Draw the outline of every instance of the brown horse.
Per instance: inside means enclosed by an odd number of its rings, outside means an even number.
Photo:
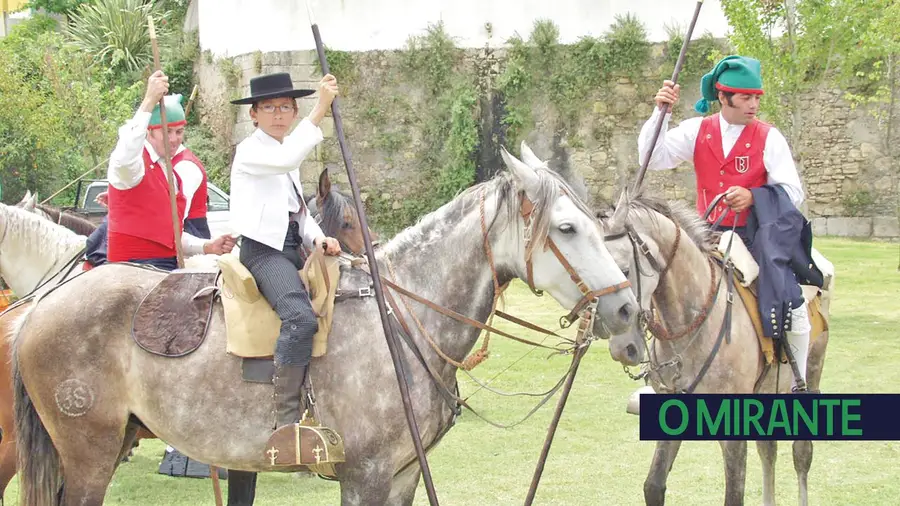
[[[724,325],[727,303],[726,286],[723,282],[717,292],[712,282],[722,278],[724,269],[711,258],[715,243],[706,223],[682,202],[669,203],[640,195],[630,199],[623,197],[614,211],[603,213],[608,231],[607,246],[640,295],[642,310],[649,311],[652,300],[669,336],[656,329],[649,343],[645,343],[643,326],[636,326],[625,334],[611,333],[609,347],[612,358],[626,365],[639,365],[649,353],[649,361],[645,363],[651,385],[656,392],[737,393],[789,393],[793,384],[790,367],[768,366],[753,325],[741,298],[734,296],[729,342],[721,343],[720,332]],[[646,505],[663,505],[665,500],[666,480],[680,447],[681,441],[659,441],[644,488]],[[747,448],[746,441],[721,441],[726,473],[725,505],[743,505]],[[765,506],[774,505],[776,441],[759,441],[756,446],[763,465],[763,498]],[[812,459],[812,442],[796,440],[793,445],[794,465],[798,477],[800,505],[807,504],[807,478]],[[818,390],[828,338],[827,330],[814,341],[808,361],[807,382],[810,389]],[[823,294],[822,311],[826,318],[833,282]],[[608,335],[600,321],[594,328],[597,335]],[[820,266],[827,265],[827,260],[822,259]]]
[[[14,342],[16,417],[23,505],[101,504],[122,452],[130,446],[137,420],[192,458],[225,468],[252,471],[292,471],[298,468],[273,468],[265,457],[265,444],[272,432],[272,385],[241,382],[241,360],[226,354],[222,311],[217,304],[205,342],[195,352],[175,360],[144,353],[130,337],[131,316],[140,300],[165,274],[125,265],[108,265],[85,273],[50,292],[22,318]],[[409,291],[484,323],[490,315],[494,299],[494,275],[502,285],[518,277],[550,295],[569,311],[594,298],[588,291],[623,285],[625,279],[604,246],[601,231],[591,213],[556,175],[524,164],[503,152],[510,172],[473,187],[385,244],[378,253],[382,272]],[[396,381],[373,299],[351,299],[336,306],[328,353],[314,360],[310,368],[321,421],[344,435],[346,461],[337,465],[343,504],[412,504],[420,473],[402,412]],[[448,364],[433,347],[457,361],[469,354],[481,331],[416,304],[401,313],[410,320],[413,313],[423,329],[410,336],[428,365],[451,390],[456,384],[456,368]],[[416,419],[428,447],[453,423],[454,412],[413,352],[402,347]],[[596,299],[596,312],[615,333],[632,326],[637,302],[630,290],[612,290]],[[345,273],[347,283],[366,282],[367,276],[357,269]],[[97,293],[89,305],[81,302],[78,293]],[[187,390],[180,387],[186,377],[198,387]]]

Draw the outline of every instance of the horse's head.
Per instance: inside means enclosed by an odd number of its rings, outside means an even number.
[[[651,307],[654,294],[662,280],[672,273],[675,277],[671,282],[677,285],[685,282],[693,276],[696,269],[706,269],[706,264],[691,266],[688,272],[677,272],[672,268],[679,245],[696,244],[690,236],[701,237],[708,233],[704,223],[695,216],[693,211],[679,203],[670,203],[643,196],[632,198],[623,193],[614,209],[597,213],[605,230],[607,248],[621,270],[629,280],[639,300],[642,315],[652,318]],[[609,350],[614,359],[626,365],[637,365],[645,359],[646,345],[643,325],[636,325],[624,332],[617,332],[605,327],[604,322],[594,321],[593,335],[609,338]],[[684,233],[679,223],[687,227]]]
[[[523,157],[531,163],[520,161],[503,149],[501,154],[511,174],[519,208],[515,214],[518,220],[517,235],[512,243],[519,245],[514,253],[518,277],[526,281],[534,291],[545,290],[563,306],[579,313],[597,299],[596,314],[615,333],[633,326],[638,307],[633,291],[628,290],[625,277],[606,248],[602,231],[591,212],[558,174],[550,170],[522,143]]]
[[[332,185],[327,168],[320,175],[314,200],[311,199],[309,207],[326,236],[333,237],[339,241],[344,251],[356,255],[362,255],[365,251],[365,245],[360,220],[352,198],[340,192]],[[377,241],[377,236],[371,229],[369,233],[373,242]]]

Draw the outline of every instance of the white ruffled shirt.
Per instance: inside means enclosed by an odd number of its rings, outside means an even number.
[[[664,119],[662,131],[666,133],[659,136],[648,167],[649,170],[661,170],[672,169],[684,162],[693,162],[694,149],[703,117],[688,118],[670,131],[668,125],[672,113],[668,113]],[[805,197],[803,188],[786,139],[778,129],[773,126],[769,129],[764,148],[763,159],[767,173],[767,184],[782,186],[795,206],[799,208]],[[639,163],[644,164],[655,127],[661,112],[659,108],[654,108],[653,114],[643,126],[638,139]],[[719,118],[722,136],[723,153],[727,157],[743,130],[745,126],[728,124],[720,113]]]

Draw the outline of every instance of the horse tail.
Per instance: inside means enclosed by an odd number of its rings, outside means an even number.
[[[18,452],[17,465],[20,478],[20,506],[55,506],[60,504],[63,483],[59,455],[26,390],[19,367],[18,348],[27,312],[21,321],[13,342],[13,356],[12,364],[13,370],[16,440]]]

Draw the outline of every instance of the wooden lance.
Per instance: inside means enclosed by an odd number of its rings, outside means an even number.
[[[410,399],[408,385],[400,359],[397,340],[390,323],[377,264],[375,257],[364,207],[362,201],[348,146],[345,139],[339,107],[339,100],[336,96],[331,107],[335,128],[359,218],[365,244],[368,263],[373,281],[375,295],[381,318],[383,329],[396,373],[405,412],[417,455],[430,504],[436,506],[438,502],[426,456]],[[328,74],[329,69],[319,29],[308,1],[306,1],[307,10],[323,75]]]

